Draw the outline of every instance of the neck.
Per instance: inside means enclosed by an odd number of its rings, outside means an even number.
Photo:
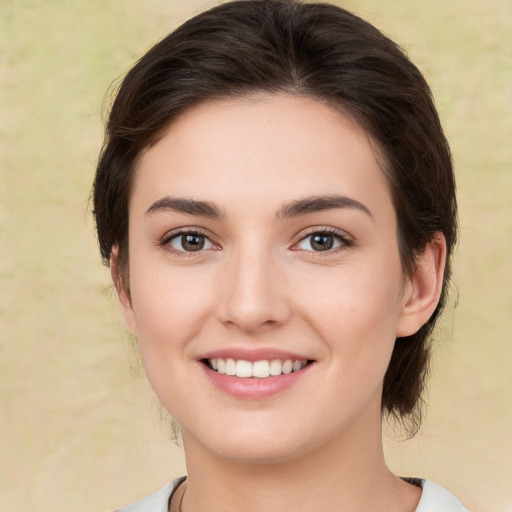
[[[415,510],[421,491],[393,476],[385,464],[382,447],[380,423],[370,435],[362,436],[355,425],[354,436],[348,433],[321,446],[301,458],[269,464],[240,462],[213,454],[184,433],[183,437],[188,471],[187,490],[183,504],[183,512],[212,512],[221,509],[226,512],[243,510],[247,512],[281,512],[286,509],[299,512],[315,510],[358,511],[400,511],[409,512]]]

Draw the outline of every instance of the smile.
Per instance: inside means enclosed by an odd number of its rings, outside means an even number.
[[[268,360],[259,360],[253,362],[241,359],[237,360],[230,358],[222,358],[210,358],[205,361],[206,365],[212,370],[224,375],[235,376],[241,378],[255,378],[264,379],[270,377],[289,374],[294,372],[298,372],[308,364],[308,360],[294,360],[289,359],[285,360],[276,359]]]

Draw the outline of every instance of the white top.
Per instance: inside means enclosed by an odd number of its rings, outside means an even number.
[[[415,512],[468,512],[459,500],[445,489],[439,486],[434,483],[424,479],[417,479],[405,478],[405,480],[422,488],[422,494]]]
[[[422,494],[416,512],[468,512],[466,508],[461,504],[459,500],[446,490],[439,486],[427,480],[421,479],[403,479],[422,488]],[[170,500],[175,490],[187,477],[182,477],[170,482],[160,490],[132,504],[118,510],[117,512],[168,512]]]

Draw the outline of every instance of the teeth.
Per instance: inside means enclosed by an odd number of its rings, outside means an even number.
[[[210,367],[218,373],[235,376],[242,378],[249,378],[253,377],[260,378],[266,378],[270,376],[277,376],[283,374],[287,374],[298,371],[306,366],[308,360],[281,360],[277,359],[271,360],[263,360],[252,362],[244,360],[235,360],[231,358],[213,358],[208,360]]]
[[[282,365],[282,371],[284,374],[288,374],[292,372],[293,368],[293,362],[290,360],[286,360]]]
[[[235,375],[236,371],[236,363],[234,359],[232,359],[228,358],[227,360],[226,358],[225,371],[226,375]]]
[[[301,365],[301,361],[294,361],[292,366],[292,370],[295,371],[296,371],[300,370],[302,366]]]
[[[236,369],[235,373],[237,377],[252,377],[253,375],[253,370],[252,365],[250,362],[243,360],[238,360],[236,363]]]
[[[252,364],[252,376],[260,378],[265,378],[269,376],[270,374],[270,365],[268,361],[264,360],[260,361],[257,361]]]
[[[282,370],[282,366],[283,366],[280,360],[271,360],[269,366],[269,371],[270,375],[276,376],[281,374]]]

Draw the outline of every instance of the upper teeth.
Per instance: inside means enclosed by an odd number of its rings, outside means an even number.
[[[252,362],[245,360],[237,360],[230,358],[213,358],[208,360],[211,367],[219,373],[234,376],[247,378],[252,377],[265,378],[271,376],[277,376],[283,374],[288,374],[294,371],[298,371],[307,364],[307,360],[285,360],[283,361],[278,359],[270,360],[263,360]]]

